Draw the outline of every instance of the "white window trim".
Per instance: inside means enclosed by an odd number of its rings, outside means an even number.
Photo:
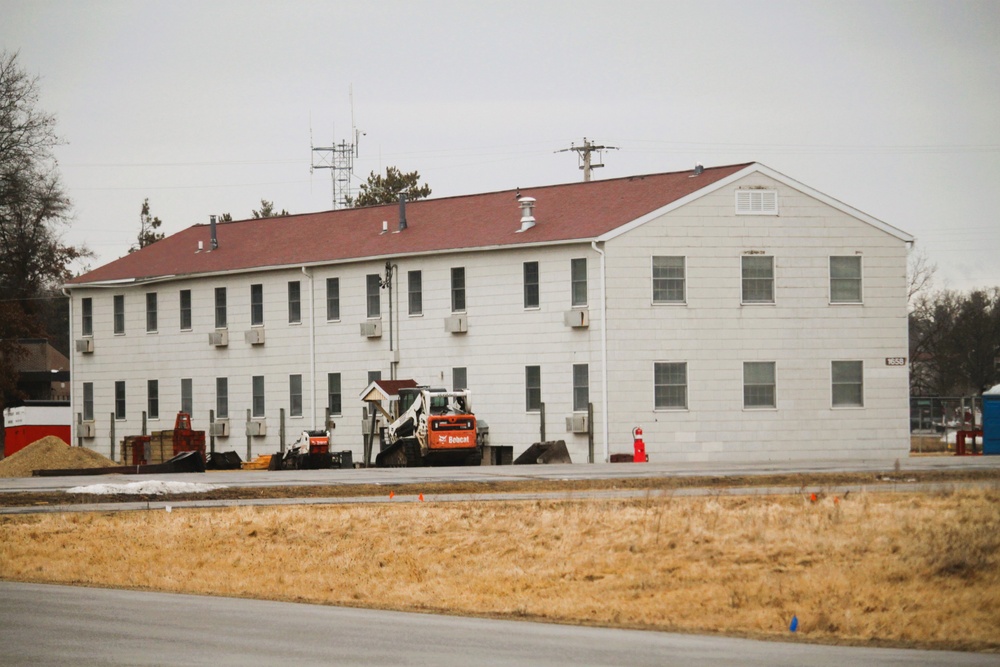
[[[690,363],[683,360],[654,360],[653,367],[653,411],[656,413],[679,413],[690,412]],[[655,369],[657,364],[677,364],[681,363],[685,365],[685,407],[657,407],[655,394],[656,386],[656,373]]]
[[[866,410],[865,375],[865,364],[863,359],[832,359],[828,365],[830,394],[830,409],[838,411],[845,410]],[[834,398],[833,368],[832,364],[838,361],[845,361],[860,362],[862,366],[861,387],[861,405],[834,405]]]
[[[688,257],[685,255],[650,255],[650,290],[651,305],[655,307],[682,307],[688,305],[687,297],[688,279]],[[657,301],[655,298],[655,279],[653,273],[654,270],[653,261],[655,257],[680,257],[684,260],[683,295],[681,301]]]
[[[742,411],[747,412],[773,412],[779,409],[779,399],[777,391],[778,369],[778,362],[775,360],[765,360],[747,360],[741,361],[741,377],[740,396]],[[744,391],[746,386],[745,369],[745,363],[770,363],[774,364],[774,377],[775,397],[774,406],[747,406],[745,403]]]
[[[779,215],[778,198],[778,192],[774,189],[737,189],[735,192],[735,215],[756,215],[775,216]],[[754,210],[754,195],[758,195],[759,203],[759,210]],[[773,202],[767,202],[767,198],[773,198]],[[765,203],[772,205],[765,208]]]
[[[770,254],[748,254],[744,253],[740,255],[739,289],[741,306],[756,307],[772,307],[777,305],[777,281],[778,283],[776,255]],[[743,257],[767,257],[771,258],[772,275],[771,279],[772,283],[772,301],[744,301],[743,278]]]
[[[828,304],[832,306],[859,306],[864,305],[865,289],[865,263],[862,255],[845,255],[847,254],[835,255],[832,254],[828,256],[827,275],[828,299]],[[854,257],[852,256],[860,257],[860,275],[859,277],[861,290],[860,299],[857,301],[834,301],[832,293],[832,278],[831,274],[832,268],[832,259],[835,257]]]

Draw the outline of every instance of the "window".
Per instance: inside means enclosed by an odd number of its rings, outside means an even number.
[[[326,304],[327,320],[331,321],[340,320],[340,305],[339,278],[328,278],[326,281]]]
[[[290,281],[288,284],[288,323],[301,323],[301,288],[300,281]]]
[[[84,382],[82,387],[83,393],[82,419],[86,421],[94,421],[94,403],[93,382]]]
[[[159,413],[158,380],[147,380],[147,414],[149,419],[158,419]]]
[[[539,412],[541,409],[541,389],[540,366],[525,366],[526,412]]]
[[[193,414],[193,382],[191,378],[185,378],[181,380],[181,404],[180,411],[190,416]]]
[[[830,298],[832,303],[860,303],[862,299],[862,269],[860,256],[831,256],[830,261]]]
[[[251,326],[260,326],[264,324],[263,299],[263,288],[262,284],[252,284],[250,297],[251,305]]]
[[[422,275],[421,271],[408,271],[408,311],[410,315],[418,315],[422,314]]]
[[[179,308],[180,318],[180,330],[192,330],[192,315],[191,294],[191,290],[181,290],[179,294],[180,300]]]
[[[328,373],[328,402],[327,406],[331,416],[338,416],[342,414],[341,373]]]
[[[303,413],[302,378],[301,374],[294,374],[289,376],[289,415],[292,417],[301,417]]]
[[[652,273],[653,303],[685,303],[685,258],[681,256],[653,256],[652,261]]]
[[[381,380],[381,371],[368,371],[368,385],[376,381]]]
[[[466,279],[464,267],[456,267],[451,269],[451,298],[452,312],[464,312],[466,309]]]
[[[525,262],[523,266],[524,309],[534,308],[538,308],[540,304],[539,287],[539,263],[535,261],[533,262]]]
[[[124,295],[115,295],[113,298],[113,320],[114,334],[125,334],[125,299]]]
[[[687,385],[686,362],[670,362],[668,363],[654,363],[654,409],[687,409]]]
[[[215,290],[215,328],[222,329],[227,327],[227,291],[225,287],[217,287]]]
[[[467,369],[464,367],[455,367],[452,372],[452,386],[454,391],[459,391],[468,389],[467,376]]]
[[[115,381],[115,420],[126,420],[126,385],[125,381]]]
[[[370,274],[366,276],[367,314],[367,318],[379,318],[381,315],[380,294],[381,284],[381,277],[377,274]]]
[[[81,335],[86,336],[93,336],[93,321],[92,298],[87,297],[81,300]]]
[[[252,376],[252,417],[264,417],[265,411],[264,376]]]
[[[837,407],[863,407],[863,361],[833,361],[831,365],[832,385],[832,406]]]
[[[744,408],[776,408],[775,362],[744,362]]]
[[[157,293],[146,293],[146,332],[157,332]]]
[[[586,258],[571,259],[571,306],[586,306],[588,298],[587,273],[587,262]]]
[[[589,404],[589,369],[587,364],[573,364],[573,411],[587,411]]]
[[[228,418],[228,378],[224,377],[216,378],[216,419],[222,419]]]
[[[774,303],[774,269],[773,256],[759,256],[742,256],[742,303]]]
[[[736,213],[739,215],[777,215],[777,191],[773,190],[736,190]]]

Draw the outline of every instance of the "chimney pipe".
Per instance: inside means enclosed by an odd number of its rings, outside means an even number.
[[[212,251],[218,248],[217,232],[216,227],[217,219],[216,215],[210,215],[210,239],[211,237],[210,245]]]
[[[521,226],[517,233],[523,232],[536,225],[536,220],[533,213],[536,200],[535,198],[526,196],[519,199],[519,204],[522,211]]]
[[[407,228],[406,213],[406,195],[403,193],[399,193],[399,222],[398,231],[402,231]]]

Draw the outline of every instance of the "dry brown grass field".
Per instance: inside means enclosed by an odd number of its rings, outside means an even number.
[[[923,495],[854,493],[847,496],[672,497],[668,492],[651,492],[645,499],[435,503],[399,496],[383,504],[50,514],[0,517],[0,578],[221,595],[692,632],[715,632],[757,637],[790,638],[789,623],[794,614],[800,622],[795,637],[804,640],[998,651],[1000,640],[1000,490],[976,490]]]

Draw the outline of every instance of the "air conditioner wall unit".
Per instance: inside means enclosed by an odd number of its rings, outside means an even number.
[[[220,330],[208,334],[209,344],[216,347],[223,347],[228,346],[229,341],[228,330]]]
[[[574,328],[584,328],[589,327],[589,309],[575,309],[564,312],[564,321],[565,325]]]
[[[368,338],[380,338],[382,335],[382,323],[378,320],[373,320],[360,323],[360,336]]]
[[[80,422],[76,424],[77,430],[77,437],[90,439],[96,437],[96,427],[94,421],[86,421],[84,422]]]
[[[263,328],[254,328],[245,332],[245,342],[251,345],[263,345],[265,341],[265,333]]]
[[[228,419],[218,419],[210,425],[210,436],[219,437],[228,437],[230,434],[230,424]]]
[[[93,338],[84,338],[76,340],[75,348],[78,353],[93,353],[94,349],[94,342]]]
[[[566,418],[566,428],[567,432],[578,433],[589,433],[588,415],[584,414],[574,414]]]
[[[264,419],[253,419],[247,423],[247,434],[253,437],[261,437],[266,436],[266,423]]]
[[[444,323],[445,331],[451,333],[466,333],[468,330],[468,326],[467,315],[462,314],[460,315],[455,315],[445,318]]]

